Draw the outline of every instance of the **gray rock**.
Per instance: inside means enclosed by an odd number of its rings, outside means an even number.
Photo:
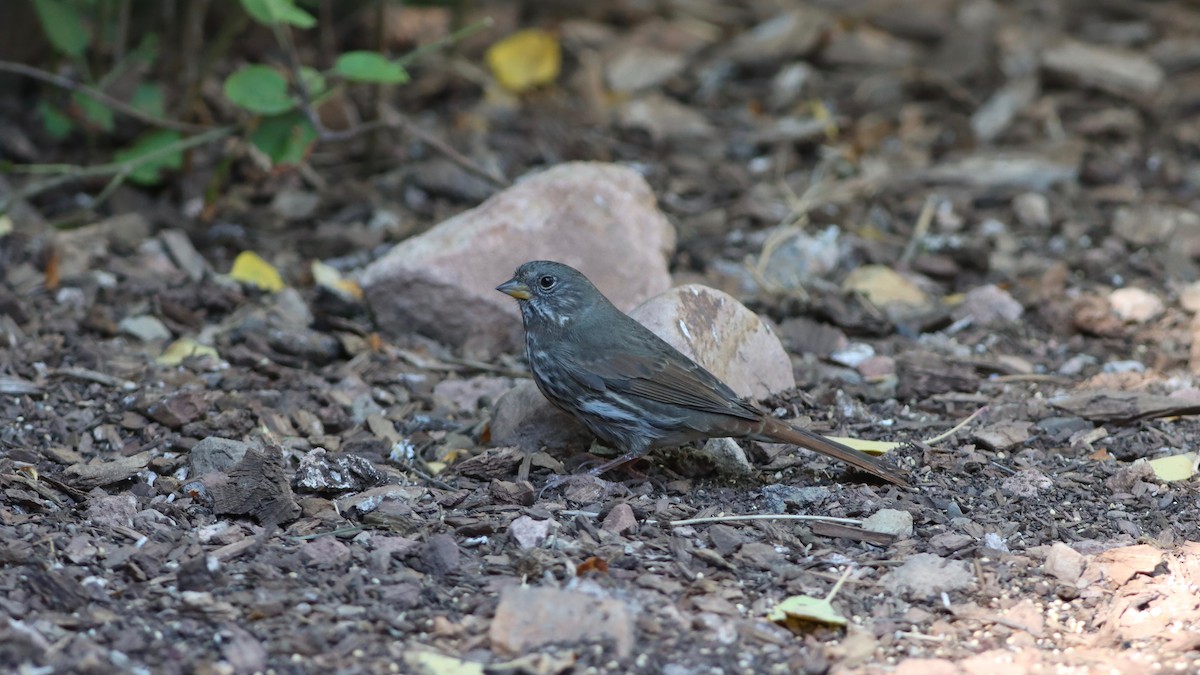
[[[250,448],[257,447],[247,443],[218,437],[210,436],[198,442],[189,453],[189,464],[190,476],[195,478],[211,472],[226,471],[240,462]]]

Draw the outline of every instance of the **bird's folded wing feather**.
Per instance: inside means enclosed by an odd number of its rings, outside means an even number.
[[[648,358],[619,353],[606,354],[594,354],[570,364],[564,364],[578,382],[595,389],[635,395],[657,403],[679,406],[708,413],[728,415],[749,420],[759,420],[762,413],[749,404],[741,401],[731,389],[710,373],[694,363],[665,358]]]

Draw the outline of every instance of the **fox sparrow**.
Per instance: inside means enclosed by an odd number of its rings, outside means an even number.
[[[907,480],[892,468],[869,455],[772,417],[740,398],[723,382],[613,305],[582,273],[562,263],[535,260],[521,265],[512,278],[496,289],[518,300],[526,336],[526,353],[535,383],[550,402],[579,419],[594,434],[624,454],[589,471],[594,476],[644,455],[650,448],[680,445],[697,439],[734,437],[794,444],[835,458],[898,485],[908,486]]]

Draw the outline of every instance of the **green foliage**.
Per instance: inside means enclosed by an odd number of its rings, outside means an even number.
[[[232,102],[253,113],[267,115],[281,114],[295,108],[295,102],[288,92],[288,82],[280,73],[270,66],[260,65],[250,65],[242,68],[227,78],[224,85],[225,94]]]
[[[82,92],[74,92],[71,97],[72,104],[77,109],[84,119],[105,132],[112,132],[115,128],[115,117],[113,111],[103,103]]]
[[[83,17],[79,11],[79,3],[66,0],[32,0],[43,30],[55,48],[65,54],[76,57],[82,57],[90,42],[90,35],[85,26]]]
[[[250,16],[260,23],[268,26],[280,24],[290,25],[303,29],[313,28],[316,24],[316,19],[310,14],[295,5],[294,0],[241,0],[242,6]]]
[[[123,11],[130,7],[117,0],[31,0],[43,32],[58,55],[83,77],[83,86],[62,85],[60,77],[48,72],[41,79],[69,90],[68,97],[47,96],[38,101],[36,111],[49,137],[63,141],[79,129],[92,134],[116,133],[116,111],[150,126],[125,148],[114,151],[112,163],[96,166],[94,175],[114,176],[104,195],[125,179],[144,186],[160,183],[166,171],[183,167],[184,151],[238,130],[276,165],[293,165],[305,162],[324,132],[316,115],[320,105],[348,85],[402,85],[410,80],[406,59],[395,60],[375,51],[353,51],[339,54],[332,68],[324,71],[293,61],[297,58],[292,33],[317,27],[316,0],[239,0],[238,5],[246,14],[233,14],[220,35],[231,36],[243,28],[247,18],[272,30],[288,58],[282,62],[246,64],[224,79],[223,91],[227,99],[248,115],[239,127],[203,127],[169,119],[167,87],[151,80],[135,80],[132,95],[121,105],[108,98],[111,84],[154,70],[161,52],[159,34],[151,23],[161,5],[157,0],[138,0],[132,5],[141,38],[135,47],[115,43],[127,37],[121,25]],[[407,59],[452,42],[486,24],[479,24],[414,51]],[[361,7],[379,0],[361,0],[336,4],[337,8]],[[457,0],[416,0],[423,6],[454,4]],[[104,61],[115,54],[124,54],[118,61]],[[197,135],[185,135],[179,128]],[[211,54],[203,62],[212,63]]]
[[[306,117],[299,110],[287,113],[263,118],[248,139],[277,165],[295,165],[304,161],[319,136]]]
[[[155,153],[159,155],[140,164],[128,176],[130,181],[143,185],[154,185],[160,182],[163,169],[179,169],[183,162],[183,154],[179,151],[166,151],[182,140],[182,133],[170,130],[153,130],[140,137],[132,146],[114,153],[114,162],[124,162]]]
[[[36,109],[48,134],[56,140],[62,140],[69,136],[74,127],[70,119],[56,107],[44,99],[38,101]]]
[[[149,115],[160,118],[164,117],[166,113],[165,106],[165,94],[161,85],[150,83],[139,83],[129,104],[135,108]]]
[[[333,70],[340,75],[351,81],[367,83],[400,84],[408,82],[409,76],[406,70],[397,63],[376,52],[364,51],[350,51],[339,56]]]

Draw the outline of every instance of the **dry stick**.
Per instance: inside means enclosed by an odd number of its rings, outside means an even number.
[[[232,133],[235,127],[217,127],[196,136],[185,138],[142,155],[119,162],[115,162],[85,167],[70,165],[50,165],[58,176],[26,185],[0,200],[0,213],[6,212],[10,206],[18,201],[79,179],[106,176],[113,176],[102,194],[107,196],[130,174],[141,166],[176,152],[180,152],[219,139]],[[41,166],[27,173],[49,173],[46,166]],[[6,167],[11,171],[22,171],[25,167]]]
[[[22,75],[58,86],[73,92],[81,93],[90,97],[118,112],[153,126],[189,133],[207,132],[211,127],[180,122],[156,117],[143,112],[96,88],[75,81],[69,78],[27,65],[13,62],[0,60],[0,70]]]
[[[670,521],[669,524],[673,527],[696,524],[764,520],[789,520],[829,522],[854,525],[859,525],[863,522],[858,519],[792,514],[759,514],[751,515],[719,516]]]
[[[985,405],[973,413],[957,425],[944,433],[935,437],[926,440],[924,443],[928,445],[932,445],[941,441],[953,435],[963,428],[973,420],[983,414],[988,410],[988,406]]]
[[[898,262],[898,266],[907,267],[916,253],[919,244],[928,233],[934,213],[937,197],[931,193],[927,198],[920,214],[908,243]]]

